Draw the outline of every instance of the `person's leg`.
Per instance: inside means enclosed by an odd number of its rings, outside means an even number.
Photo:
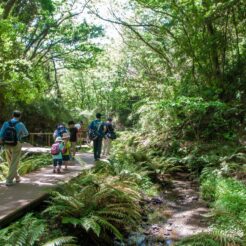
[[[74,158],[76,153],[76,142],[71,142],[71,150],[72,158]]]
[[[97,156],[97,148],[98,150],[97,146],[98,142],[96,138],[94,141],[93,139],[93,145],[94,159],[97,160],[98,159]]]
[[[101,156],[102,145],[102,141],[103,139],[102,138],[98,138],[98,150],[97,155],[99,160]]]
[[[106,155],[107,142],[107,138],[104,138],[103,141],[102,154],[105,155]]]
[[[53,173],[56,173],[57,160],[55,159],[53,159]]]
[[[110,153],[112,140],[108,138],[107,147],[106,151],[106,155],[109,156]]]
[[[63,160],[61,159],[59,159],[58,162],[58,166],[57,173],[61,173],[61,169]]]
[[[6,147],[8,148],[7,151],[10,151],[11,155],[11,157],[9,165],[9,170],[8,175],[6,179],[6,183],[12,183],[14,178],[16,178],[18,182],[20,179],[17,169],[18,169],[19,162],[21,154],[21,150],[22,144],[18,142],[16,146]],[[8,153],[7,155],[9,156],[10,154]]]

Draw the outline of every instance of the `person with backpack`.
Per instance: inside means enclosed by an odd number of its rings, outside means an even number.
[[[74,160],[76,152],[76,146],[78,138],[78,130],[75,126],[75,125],[74,121],[70,121],[68,122],[70,137],[71,147],[71,151],[72,159]]]
[[[21,155],[22,142],[23,138],[29,135],[28,131],[25,126],[20,120],[21,116],[21,112],[17,110],[13,112],[11,120],[4,122],[4,123],[0,131],[0,144],[3,144],[6,152],[6,155],[7,161],[9,165],[9,169],[8,174],[6,180],[6,186],[10,186],[14,184],[13,180],[15,179],[16,183],[19,183],[21,180],[20,176],[18,173],[18,168],[19,162]]]
[[[96,114],[96,119],[92,121],[90,125],[89,124],[89,129],[88,136],[89,134],[89,139],[93,141],[93,148],[95,162],[99,160],[101,156],[102,142],[104,135],[104,124],[101,120],[101,116],[103,116],[99,113]]]
[[[55,131],[54,130],[53,136],[55,140],[57,137],[62,137],[64,133],[68,133],[68,130],[63,123],[59,124],[58,124]]]
[[[110,150],[111,148],[111,144],[112,140],[116,139],[116,134],[114,130],[114,128],[112,122],[112,118],[108,118],[107,122],[105,124],[105,135],[103,141],[103,155],[107,157],[108,155],[109,157]]]
[[[51,153],[53,160],[53,173],[61,173],[61,169],[63,160],[62,152],[64,148],[64,146],[62,138],[58,136],[55,141],[51,148]]]

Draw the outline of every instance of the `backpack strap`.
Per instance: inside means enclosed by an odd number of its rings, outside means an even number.
[[[8,122],[9,126],[14,127],[19,123],[21,123],[19,121],[13,122],[11,120]]]

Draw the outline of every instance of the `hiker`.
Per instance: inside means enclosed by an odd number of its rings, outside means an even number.
[[[107,155],[108,157],[110,152],[111,146],[111,144],[112,140],[116,139],[116,136],[112,122],[112,118],[108,118],[107,122],[104,124],[105,128],[105,135],[103,141],[103,155],[107,157]]]
[[[71,152],[71,148],[70,135],[68,133],[64,133],[62,137],[62,139],[64,143],[64,147],[62,153],[62,157],[65,168],[63,169],[67,170],[68,169],[67,167],[69,163],[70,165]]]
[[[10,186],[14,184],[13,182],[14,178],[17,184],[21,181],[20,175],[18,173],[18,167],[21,154],[22,143],[22,139],[27,136],[29,135],[29,134],[25,126],[20,120],[21,116],[21,112],[17,110],[13,112],[11,120],[4,123],[1,129],[0,134],[0,144],[3,144],[6,151],[6,156],[9,167],[8,176],[7,174],[6,182],[6,186]]]
[[[78,123],[76,125],[75,123],[75,127],[79,130],[82,130],[83,124],[84,124],[82,120]]]
[[[80,147],[83,143],[83,128],[84,130],[83,126],[84,124],[82,120],[78,123],[76,124],[75,125],[75,126],[78,130],[77,139],[78,137],[78,143]]]
[[[51,148],[51,152],[53,160],[53,173],[61,173],[62,162],[63,162],[62,152],[64,148],[64,146],[63,141],[61,137],[57,137],[54,144],[53,144]]]
[[[71,148],[71,156],[73,160],[74,160],[76,152],[76,147],[78,136],[78,130],[75,126],[75,125],[74,121],[69,121],[68,123],[70,136]]]
[[[94,157],[95,161],[99,160],[101,156],[102,142],[104,135],[104,124],[101,120],[101,116],[103,116],[99,113],[96,114],[96,118],[94,121],[93,120],[89,126],[89,131],[88,133],[90,140],[93,140],[93,147]]]
[[[58,124],[55,131],[54,130],[53,136],[55,140],[57,137],[62,137],[63,134],[68,132],[68,131],[64,124],[62,123],[60,124]]]

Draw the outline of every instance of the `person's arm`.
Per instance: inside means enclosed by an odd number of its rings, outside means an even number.
[[[0,131],[0,143],[4,142],[1,140],[3,140],[3,136],[5,129],[6,131],[7,125],[9,123],[5,122],[2,127]]]
[[[55,130],[53,134],[53,138],[56,139],[57,134],[57,130]]]
[[[29,135],[29,133],[24,124],[23,123],[19,123],[20,125],[20,134],[21,138],[25,137]]]

